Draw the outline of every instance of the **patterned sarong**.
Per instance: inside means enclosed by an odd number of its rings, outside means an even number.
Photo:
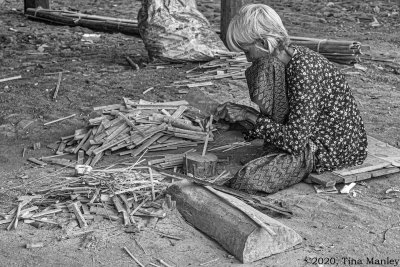
[[[268,154],[253,160],[244,165],[226,185],[238,190],[242,190],[254,194],[258,192],[269,193],[274,193],[297,183],[307,177],[314,167],[314,156],[310,146],[307,146],[307,149],[299,155],[293,155],[286,153],[278,153]]]

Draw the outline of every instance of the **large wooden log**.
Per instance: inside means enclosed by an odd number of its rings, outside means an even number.
[[[284,251],[300,243],[302,239],[295,231],[242,202],[241,209],[248,209],[247,214],[243,211],[235,207],[224,199],[214,194],[210,191],[202,186],[185,181],[177,183],[170,187],[168,191],[176,201],[178,210],[189,223],[215,240],[230,253],[243,263],[250,263],[261,259]],[[252,213],[271,229],[275,235],[267,231],[263,228],[250,217],[248,213]],[[232,196],[226,194],[227,197],[232,198]],[[237,199],[234,201],[241,201]]]

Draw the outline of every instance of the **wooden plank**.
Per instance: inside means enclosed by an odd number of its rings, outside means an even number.
[[[372,178],[373,178],[385,175],[396,173],[400,172],[400,168],[394,167],[390,168],[385,168],[380,170],[376,170],[371,172]]]
[[[124,209],[121,201],[117,195],[116,195],[114,196],[113,196],[112,200],[116,209],[117,209],[118,213],[120,213],[124,211]]]
[[[190,130],[178,128],[176,127],[169,126],[168,125],[167,130],[173,133],[180,133],[189,135],[193,135],[201,137],[205,137],[207,136],[207,132],[202,132]]]
[[[83,150],[79,150],[77,156],[77,164],[78,164],[82,165],[84,161],[84,152]]]
[[[314,173],[310,173],[309,177],[311,181],[322,185],[326,187],[330,187],[336,185],[334,184],[343,182],[343,177],[341,177],[338,175],[331,172],[327,172],[320,174]]]
[[[44,162],[36,159],[37,158],[28,158],[28,162],[29,161],[38,165],[42,166],[46,166],[48,164]]]
[[[62,212],[62,209],[54,209],[52,210],[47,210],[47,211],[45,210],[38,213],[36,213],[30,217],[35,218],[45,216],[50,214],[59,213],[57,212]]]
[[[65,141],[61,141],[57,149],[56,154],[61,155],[63,154],[64,150],[66,147],[66,143]]]
[[[180,133],[174,133],[174,136],[186,139],[198,141],[203,141],[205,142],[208,136],[209,135],[196,135]],[[208,138],[208,141],[212,141],[215,140],[211,137],[212,138]]]
[[[334,171],[333,173],[343,176],[367,172],[375,170],[384,168],[391,165],[390,161],[383,160],[374,156],[370,154],[369,153],[363,164],[352,167],[346,168],[339,170]]]
[[[90,129],[84,136],[76,147],[73,152],[74,154],[78,153],[78,152],[86,141],[87,141],[90,136],[92,132],[92,129]]]
[[[394,167],[384,168],[368,172],[352,174],[351,175],[341,176],[334,173],[329,172],[318,175],[316,174],[310,174],[311,181],[325,186],[326,187],[332,186],[338,183],[348,183],[365,180],[381,176],[395,173],[400,172],[400,168]]]
[[[178,118],[186,111],[188,107],[186,106],[180,106],[172,115],[173,118]]]
[[[143,144],[139,147],[132,151],[131,150],[131,154],[134,158],[135,157],[137,156],[152,144],[158,139],[162,136],[163,136],[163,133],[157,133],[149,139]]]
[[[366,159],[362,165],[357,166],[340,170],[333,172],[345,176],[374,171],[385,168],[392,165],[399,167],[400,165],[400,150],[384,142],[378,140],[368,135],[368,155]],[[347,179],[351,181],[351,178]]]
[[[119,134],[129,132],[129,127],[126,123],[119,125],[110,135],[106,137],[105,142],[106,143],[108,143],[112,141],[116,138]]]
[[[70,160],[62,158],[63,159],[51,158],[45,158],[43,160],[53,164],[56,164],[65,167],[74,168],[75,163],[70,161]]]
[[[382,159],[382,160],[389,161],[393,166],[400,167],[400,149],[399,149],[388,144],[384,142],[378,140],[370,136],[368,136],[368,153],[374,156],[374,157]]]
[[[372,178],[372,176],[370,172],[366,172],[364,173],[360,173],[351,175],[343,176],[343,182],[345,183],[349,183],[353,182],[366,180]]]
[[[75,215],[80,227],[83,228],[88,226],[86,221],[82,214],[78,205],[79,202],[75,202],[69,205],[69,206],[72,210]]]
[[[125,121],[131,128],[135,130],[142,136],[144,136],[144,135],[130,119],[126,116],[120,112],[119,111],[117,115],[125,120]]]
[[[105,152],[101,152],[97,154],[91,159],[90,164],[90,166],[94,167],[101,158],[103,157],[104,153]]]
[[[92,151],[93,154],[97,155],[104,152],[105,150],[110,149],[114,146],[116,146],[125,141],[127,141],[132,137],[128,136],[122,139],[118,140],[103,144],[103,145],[97,148]]]

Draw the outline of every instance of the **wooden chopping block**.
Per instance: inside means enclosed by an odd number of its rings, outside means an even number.
[[[202,178],[216,176],[217,174],[217,168],[216,170],[218,160],[217,156],[211,153],[206,153],[203,157],[201,154],[194,152],[190,152],[185,155],[184,166],[184,168],[186,175],[190,175],[190,174],[196,177]]]
[[[275,235],[268,232],[253,220],[241,210],[233,206],[226,201],[202,186],[185,181],[175,183],[175,184],[168,189],[168,193],[176,200],[176,204],[179,211],[188,222],[207,235],[215,240],[221,245],[231,254],[244,263],[250,263],[261,259],[284,251],[300,243],[303,239],[295,231],[244,203],[241,204],[241,209],[247,209],[249,213],[253,214],[271,229],[272,229]]]

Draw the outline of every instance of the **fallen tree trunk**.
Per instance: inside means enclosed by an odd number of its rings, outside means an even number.
[[[169,188],[168,192],[176,201],[178,210],[189,223],[215,240],[231,254],[244,263],[250,263],[275,254],[280,253],[300,243],[302,239],[295,231],[244,203],[230,195],[220,192],[225,195],[223,199],[202,186],[187,182],[179,182]],[[254,214],[263,223],[267,225],[272,230],[275,235],[267,231],[251,218],[248,214]],[[233,206],[231,202],[236,202],[240,201],[240,209]],[[229,198],[233,201],[226,201],[225,197]],[[246,213],[243,209],[247,209]]]

